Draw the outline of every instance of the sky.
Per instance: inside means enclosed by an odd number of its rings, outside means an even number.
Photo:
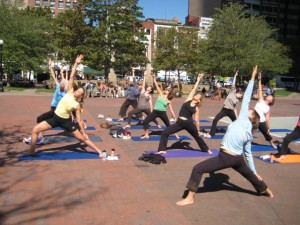
[[[139,0],[139,1],[138,5],[144,9],[142,11],[146,20],[146,18],[163,19],[168,19],[172,20],[176,15],[180,21],[183,25],[185,22],[185,18],[188,14],[188,0]]]

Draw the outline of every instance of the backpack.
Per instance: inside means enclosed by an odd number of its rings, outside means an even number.
[[[140,158],[139,156],[139,160],[147,162],[154,164],[157,164],[158,165],[162,163],[167,163],[166,159],[165,158],[165,157],[160,154],[150,153],[144,153]]]
[[[124,128],[120,125],[115,125],[109,128],[109,134],[112,135],[119,135],[124,133]]]

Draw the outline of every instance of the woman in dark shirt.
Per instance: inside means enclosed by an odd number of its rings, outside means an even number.
[[[202,96],[200,93],[196,93],[197,88],[199,83],[203,76],[203,74],[199,74],[197,80],[197,81],[192,90],[189,94],[185,102],[181,107],[177,121],[172,125],[168,127],[162,132],[160,141],[158,149],[158,153],[165,154],[168,140],[168,136],[182,130],[185,130],[193,136],[200,148],[202,152],[207,152],[210,154],[212,153],[209,148],[201,137],[200,134],[200,126],[199,113],[200,105],[202,101]],[[193,119],[193,114],[195,118],[195,125]]]

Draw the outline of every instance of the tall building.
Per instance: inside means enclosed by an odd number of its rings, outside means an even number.
[[[25,6],[34,7],[50,7],[51,11],[54,16],[58,15],[58,13],[62,12],[68,9],[72,9],[77,7],[77,0],[26,0],[24,1],[25,5]]]

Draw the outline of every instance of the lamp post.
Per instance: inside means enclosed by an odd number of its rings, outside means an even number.
[[[3,50],[2,52],[3,48],[3,44],[4,44],[3,40],[0,40],[0,92],[4,92],[3,83],[3,65],[2,60]]]

